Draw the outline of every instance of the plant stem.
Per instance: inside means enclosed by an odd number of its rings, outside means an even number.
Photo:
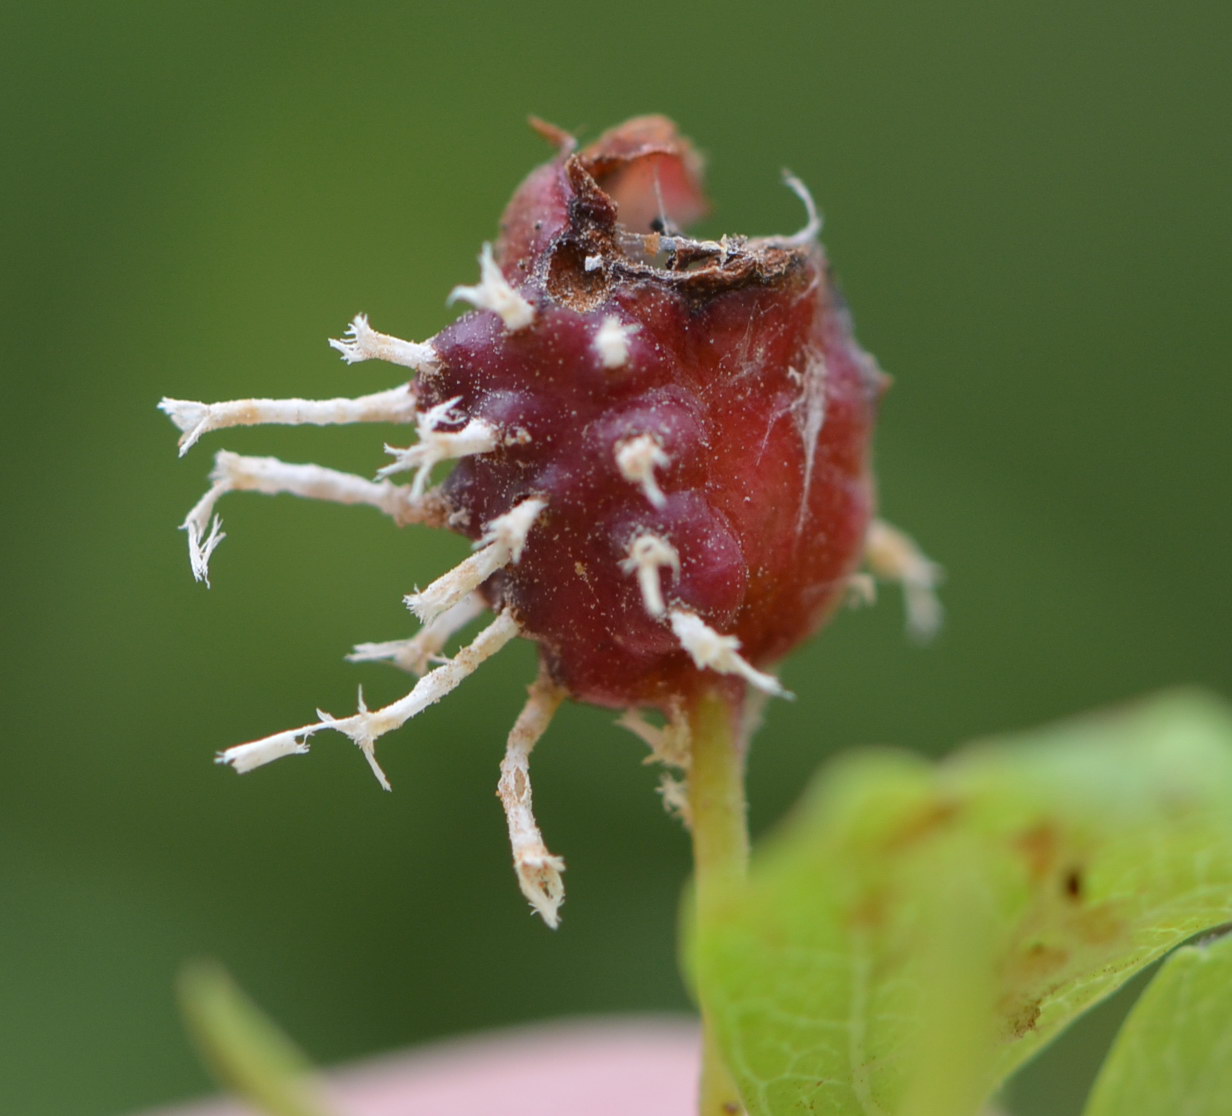
[[[691,759],[689,774],[689,801],[695,872],[694,882],[697,924],[705,924],[729,885],[743,878],[747,870],[749,843],[747,829],[744,778],[745,743],[740,727],[740,703],[719,692],[710,692],[697,699],[690,709]],[[699,1116],[735,1116],[743,1111],[738,1091],[719,1050],[712,1015],[703,990],[698,992],[703,1028],[703,1054],[699,1108]]]

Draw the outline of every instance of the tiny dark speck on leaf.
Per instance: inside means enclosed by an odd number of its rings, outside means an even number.
[[[1080,901],[1083,896],[1083,879],[1081,869],[1075,867],[1068,869],[1063,878],[1063,888],[1065,896],[1075,902]]]

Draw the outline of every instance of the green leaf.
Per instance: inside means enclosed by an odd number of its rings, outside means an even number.
[[[955,1116],[975,1112],[1011,1071],[1082,1012],[1187,937],[1232,918],[1232,714],[1207,696],[1179,692],[1130,709],[972,746],[936,766],[904,754],[870,749],[832,764],[776,839],[757,857],[749,880],[732,884],[692,934],[691,961],[695,982],[750,1112]]]
[[[1232,1103],[1232,934],[1208,943],[1184,947],[1169,956],[1129,1016],[1099,1076],[1084,1116],[1224,1116]]]
[[[219,964],[199,961],[186,967],[180,975],[179,990],[181,1005],[190,1030],[202,1056],[220,1082],[270,1116],[327,1116],[329,1110],[319,1102],[307,1059],[275,1025],[248,998]]]

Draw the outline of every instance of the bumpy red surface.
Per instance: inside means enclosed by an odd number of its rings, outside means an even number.
[[[668,606],[688,608],[719,632],[739,637],[744,657],[759,667],[775,662],[821,625],[843,593],[845,579],[858,563],[873,501],[867,449],[884,377],[856,343],[820,246],[779,238],[700,242],[658,234],[703,212],[698,159],[669,121],[655,117],[629,121],[579,153],[568,136],[544,128],[561,152],[522,184],[504,216],[496,258],[506,278],[536,309],[532,325],[512,333],[492,311],[469,312],[436,337],[441,369],[420,379],[422,407],[461,397],[455,412],[530,436],[459,464],[444,486],[459,529],[477,539],[488,521],[531,495],[547,500],[519,563],[494,576],[483,589],[492,601],[512,608],[529,636],[538,640],[553,676],[580,699],[611,706],[660,705],[692,693],[708,680],[679,646],[667,621],[647,614],[635,578],[620,568],[633,536],[648,530],[668,540],[680,554],[680,576],[660,575]],[[616,466],[617,444],[640,433],[655,436],[671,461],[655,473],[667,502],[659,509]],[[605,368],[593,341],[605,318],[637,326],[622,367]]]

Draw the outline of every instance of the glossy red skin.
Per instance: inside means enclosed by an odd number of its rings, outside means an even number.
[[[743,655],[758,668],[774,663],[818,628],[841,599],[847,577],[858,563],[874,500],[867,453],[883,376],[856,343],[819,246],[769,240],[733,242],[730,259],[702,251],[690,266],[643,255],[618,224],[623,214],[657,212],[658,200],[644,197],[657,175],[669,218],[695,216],[703,207],[693,153],[663,118],[643,118],[616,129],[579,154],[560,133],[561,154],[526,180],[506,211],[498,260],[507,279],[537,310],[531,326],[511,334],[494,312],[469,312],[435,338],[441,368],[419,382],[422,407],[460,396],[457,412],[486,419],[504,431],[525,430],[530,439],[460,461],[444,487],[458,529],[477,539],[488,521],[531,495],[548,501],[530,533],[521,561],[492,577],[483,589],[493,604],[512,608],[528,636],[537,640],[552,675],[578,699],[609,706],[668,705],[718,681],[681,650],[667,621],[647,615],[635,577],[620,569],[634,535],[649,530],[668,539],[681,556],[681,577],[661,576],[667,604],[691,609],[719,632],[739,637]],[[614,452],[621,439],[647,432],[658,437],[671,461],[655,475],[668,501],[658,509],[618,469]],[[605,369],[592,341],[609,315],[641,327],[630,339],[627,364]],[[809,382],[825,407],[820,432],[810,425]],[[601,256],[602,268],[586,272],[585,256]]]

